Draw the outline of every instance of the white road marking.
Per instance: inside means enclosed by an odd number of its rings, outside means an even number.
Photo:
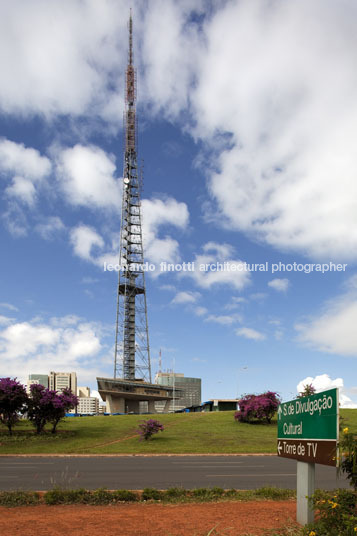
[[[285,473],[272,473],[252,474],[247,474],[241,473],[239,474],[218,474],[204,475],[207,477],[224,477],[228,476],[233,477],[257,477],[262,478],[268,476],[296,476],[296,473],[287,474]]]
[[[187,461],[172,462],[172,464],[187,465],[200,465],[209,463],[206,461],[208,460],[201,462],[191,461],[193,462]],[[224,462],[215,461],[212,463],[217,464],[221,465],[220,466],[225,464],[229,464],[230,466],[235,465],[243,464],[245,462],[228,462],[224,461]]]
[[[197,469],[201,469],[215,467],[219,467],[223,469],[231,467],[238,467],[235,465],[199,465],[198,464]],[[242,467],[265,467],[265,465],[245,465]],[[183,465],[183,467],[187,467],[188,468],[193,469],[196,467],[193,465]]]

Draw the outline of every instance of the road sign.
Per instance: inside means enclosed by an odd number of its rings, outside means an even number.
[[[338,403],[338,389],[331,389],[308,397],[300,398],[281,404],[278,409],[278,433],[277,448],[278,456],[291,458],[306,462],[336,466],[336,444],[338,440],[338,416],[339,412]]]

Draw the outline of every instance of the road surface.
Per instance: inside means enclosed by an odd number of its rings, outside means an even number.
[[[153,487],[161,489],[177,486],[189,488],[218,486],[224,488],[249,489],[265,486],[274,486],[282,488],[296,488],[296,461],[272,456],[152,456],[100,456],[80,457],[76,456],[54,457],[47,456],[35,457],[24,457],[8,456],[0,457],[0,490],[47,490],[57,486],[68,488],[81,488],[93,489],[104,487],[111,489],[142,489],[146,487]],[[337,487],[350,487],[345,478],[337,479],[335,468],[316,464],[316,486],[325,489],[333,489]]]

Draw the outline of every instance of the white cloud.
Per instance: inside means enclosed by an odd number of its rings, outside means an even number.
[[[8,196],[17,200],[31,207],[35,203],[37,192],[43,180],[51,171],[51,164],[49,159],[43,156],[36,150],[3,138],[0,141],[0,173],[6,178],[12,181],[10,185],[6,187],[5,191]]]
[[[250,298],[255,301],[261,302],[265,300],[267,298],[268,294],[261,292],[257,292],[250,295]]]
[[[27,322],[14,322],[0,330],[0,376],[18,376],[24,382],[29,373],[47,373],[51,370],[75,370],[80,376],[82,381],[89,379],[92,381],[96,374],[98,354],[102,349],[101,337],[102,333],[100,327],[94,323],[87,322],[74,316],[69,316],[61,318],[52,318],[47,323],[38,318]]]
[[[27,217],[23,208],[15,199],[10,199],[8,205],[7,210],[6,208],[2,215],[2,218],[9,232],[16,238],[26,236],[29,228],[28,221]]]
[[[93,389],[92,388],[90,396],[93,397],[95,397],[99,399],[100,404],[103,404],[104,406],[104,403],[98,391]]]
[[[176,295],[171,302],[173,304],[190,304],[194,303],[199,299],[201,295],[197,292],[187,291],[181,291],[176,294]]]
[[[77,144],[72,148],[68,148],[60,152],[58,156],[58,167],[57,169],[60,186],[68,202],[73,205],[86,206],[93,208],[101,208],[112,209],[119,212],[121,205],[121,197],[119,183],[114,176],[116,168],[112,157],[108,155],[100,148],[93,146],[85,146]]]
[[[247,300],[246,298],[233,296],[230,303],[226,304],[225,309],[227,310],[231,310],[235,309],[239,307],[243,304],[247,302]]]
[[[357,404],[352,401],[344,392],[344,382],[342,378],[331,379],[329,375],[324,374],[313,377],[307,377],[299,382],[297,386],[297,392],[299,393],[304,390],[304,386],[312,384],[315,388],[317,393],[323,391],[334,388],[339,388],[339,400],[341,408],[357,408]]]
[[[200,306],[198,306],[194,308],[194,313],[195,315],[200,317],[206,315],[208,312],[207,308]]]
[[[127,34],[126,29],[128,7],[124,0],[109,0],[98,3],[92,1],[56,3],[43,0],[20,1],[0,4],[0,49],[8,51],[0,57],[0,68],[2,75],[2,82],[0,88],[0,108],[8,113],[23,115],[42,114],[50,117],[55,114],[100,114],[105,117],[120,119],[122,106],[122,93],[118,88],[118,84],[122,84],[124,67],[127,58],[126,51]]]
[[[207,322],[211,322],[216,323],[222,325],[231,325],[234,323],[241,321],[241,317],[238,315],[211,315],[213,314],[209,315],[205,318],[206,323]]]
[[[73,247],[74,253],[79,257],[87,261],[96,262],[93,256],[93,250],[96,248],[100,248],[100,249],[104,247],[104,241],[102,237],[91,227],[84,225],[80,225],[75,228],[71,230],[70,236],[70,240]]]
[[[176,287],[173,285],[169,284],[165,284],[158,287],[162,290],[167,291],[176,291]]]
[[[234,248],[228,244],[220,244],[213,242],[208,242],[202,247],[203,253],[196,255],[194,259],[195,267],[194,271],[181,272],[181,275],[191,277],[200,288],[209,288],[214,285],[228,285],[239,290],[241,290],[250,283],[250,273],[239,269],[244,263],[240,260],[232,258],[234,254]],[[206,270],[207,265],[214,265],[218,268]],[[232,270],[232,265],[236,269]],[[225,261],[228,264],[224,266]]]
[[[58,216],[52,216],[47,218],[47,219],[40,223],[35,226],[35,230],[40,234],[40,236],[46,240],[52,239],[55,234],[64,230],[65,226],[62,221]]]
[[[181,229],[185,229],[188,223],[189,217],[188,210],[186,204],[178,202],[174,198],[169,198],[165,200],[156,199],[150,200],[146,199],[142,201],[143,207],[143,227],[144,261],[158,264],[163,261],[172,262],[179,262],[179,243],[170,236],[166,235],[163,239],[159,237],[162,227],[169,226]],[[70,235],[70,240],[75,254],[81,258],[103,268],[104,262],[112,264],[118,264],[119,246],[119,233],[111,233],[111,244],[106,243],[102,236],[92,227],[81,224],[71,230]]]
[[[356,330],[357,320],[357,289],[354,285],[356,279],[352,278],[347,292],[327,302],[320,313],[310,318],[308,322],[299,323],[294,327],[298,332],[298,340],[321,351],[336,354],[348,356],[357,356],[357,334]]]
[[[286,292],[288,289],[290,285],[290,281],[286,278],[282,279],[277,278],[268,282],[268,286],[274,289],[279,292]]]
[[[209,13],[204,2],[159,0],[144,6],[134,1],[135,60],[141,74],[141,97],[148,113],[157,113],[179,123],[197,139],[201,139],[208,148],[207,168],[209,190],[218,209],[214,206],[217,221],[280,249],[297,251],[312,257],[344,259],[357,257],[357,214],[354,201],[357,191],[354,171],[357,166],[355,146],[357,118],[355,52],[357,40],[354,25],[357,7],[353,0],[344,0],[343,5],[336,2],[300,0],[267,2],[263,0],[218,2]],[[35,114],[86,114],[117,121],[123,110],[122,89],[127,54],[126,3],[122,0],[96,3],[89,0],[58,5],[40,0],[1,3],[0,24],[0,48],[11,52],[1,56],[0,107],[8,113]],[[153,259],[159,258],[160,249],[168,259],[178,258],[178,245],[172,237],[162,237],[154,244],[147,243]],[[20,196],[27,203],[33,198],[31,186],[20,181],[14,183],[10,194]],[[91,202],[91,192],[87,197],[80,186],[75,203]]]
[[[0,315],[0,326],[3,325],[3,326],[6,325],[11,324],[13,322],[14,318],[3,316],[5,315]]]
[[[169,118],[176,117],[188,106],[195,76],[199,63],[199,55],[203,45],[198,41],[199,29],[188,20],[193,11],[199,12],[203,5],[202,0],[185,0],[178,2],[167,0],[159,0],[150,4],[143,24],[139,29],[143,37],[142,49],[145,68],[145,76],[143,80],[142,94],[156,113],[164,114]],[[156,38],[160,34],[160,39]]]
[[[51,165],[48,158],[40,155],[40,153],[36,149],[25,147],[24,144],[19,144],[3,138],[0,141],[0,166],[2,171],[12,174],[28,177],[34,180],[37,180],[47,175],[51,169]]]
[[[244,232],[280,249],[293,250],[319,258],[357,258],[357,214],[354,201],[357,195],[355,175],[357,156],[354,144],[357,134],[357,75],[354,67],[357,36],[351,21],[357,17],[357,6],[352,0],[340,4],[318,0],[312,4],[308,0],[285,2],[279,0],[273,3],[262,1],[227,2],[205,27],[206,47],[198,66],[197,89],[192,96],[197,122],[196,133],[211,145],[220,141],[219,154],[214,153],[213,170],[210,174],[209,189],[218,206],[217,222],[225,219],[227,226]],[[228,134],[222,151],[222,134]]]
[[[284,335],[284,330],[280,329],[276,329],[274,332],[274,336],[277,341],[282,340],[282,339]]]
[[[264,334],[254,329],[246,327],[243,327],[236,330],[235,333],[239,336],[249,339],[256,340],[263,340],[266,338]]]
[[[189,212],[186,204],[175,200],[176,199],[170,197],[165,199],[161,199],[155,198],[142,200],[142,207],[143,229],[144,254],[146,259],[156,264],[165,261],[171,263],[176,263],[180,261],[179,242],[166,234],[163,238],[159,236],[162,227],[171,226],[184,230],[187,226],[189,221]]]
[[[18,308],[16,307],[12,304],[4,302],[1,302],[0,305],[0,307],[7,309],[11,311],[18,311]]]
[[[35,187],[31,181],[22,177],[14,176],[11,186],[8,186],[5,191],[10,197],[14,197],[20,200],[29,206],[33,205],[36,193]]]
[[[2,353],[4,358],[11,359],[28,355],[33,353],[38,349],[44,346],[52,346],[58,342],[58,332],[47,326],[38,325],[37,327],[25,322],[14,324],[5,329],[1,334],[0,350]]]

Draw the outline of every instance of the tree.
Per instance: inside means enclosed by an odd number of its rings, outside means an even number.
[[[276,412],[280,402],[280,398],[276,392],[268,391],[259,395],[250,394],[245,396],[239,400],[239,411],[236,412],[234,416],[235,420],[242,422],[251,422],[255,420],[261,422],[265,421],[270,424],[272,418]]]
[[[61,419],[65,417],[66,412],[74,408],[78,405],[78,400],[77,396],[73,394],[69,388],[65,388],[67,389],[63,389],[61,393],[56,393],[52,400],[52,408],[50,418],[48,419],[53,425],[51,432],[56,434],[56,428]]]
[[[40,434],[43,430],[47,422],[52,423],[52,433],[56,433],[56,428],[61,419],[64,417],[66,412],[75,407],[78,403],[78,398],[72,393],[70,389],[65,389],[60,393],[58,393],[54,390],[50,390],[42,385],[36,384],[30,386],[31,395],[28,402],[28,419],[32,422],[36,429],[36,433]]]
[[[303,391],[302,391],[298,394],[297,398],[301,398],[310,396],[315,394],[316,390],[314,386],[311,384],[307,384],[303,385]]]
[[[14,379],[8,378],[0,378],[0,422],[6,425],[9,431],[9,434],[12,435],[12,428],[18,421],[19,417],[19,413],[24,412],[26,403],[28,398],[25,388],[22,384]]]

